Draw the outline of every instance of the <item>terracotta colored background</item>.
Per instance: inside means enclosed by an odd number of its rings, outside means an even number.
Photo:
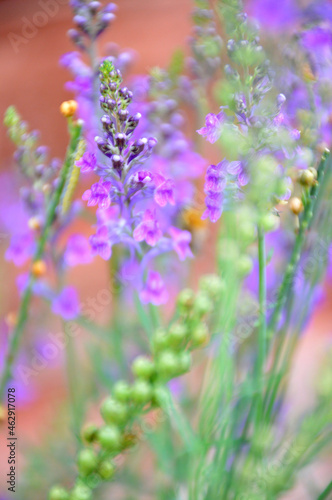
[[[9,33],[23,36],[22,30],[27,23],[39,19],[35,16],[41,9],[40,0],[1,0],[0,5],[0,54],[1,68],[0,117],[10,104],[15,104],[20,113],[32,127],[41,130],[41,143],[49,145],[52,155],[62,157],[66,146],[66,134],[64,121],[58,111],[60,103],[71,96],[64,89],[64,84],[70,75],[58,65],[59,57],[65,52],[73,50],[73,46],[66,36],[67,29],[71,27],[71,13],[69,7],[53,0],[57,7],[55,16],[48,16],[47,23],[15,48],[10,41]],[[173,51],[179,46],[184,47],[190,32],[190,18],[191,0],[118,0],[119,8],[114,26],[103,37],[101,42],[110,41],[118,43],[122,48],[135,48],[138,56],[133,68],[134,72],[145,72],[155,65],[163,66],[167,64]],[[307,329],[298,353],[291,382],[290,395],[297,412],[311,403],[315,377],[327,345],[331,340],[331,320],[332,290],[327,288],[327,298],[318,309]],[[51,420],[63,395],[63,380],[51,372],[40,379],[41,393],[39,398],[19,412],[19,433],[28,435],[32,442],[37,442]],[[74,275],[73,280],[83,288],[89,283],[89,294],[103,286],[102,262],[82,277]],[[1,272],[2,281],[8,280],[5,302],[1,312],[5,313],[14,308],[17,296],[13,280],[13,269],[10,265],[6,272]],[[13,149],[1,124],[0,161],[3,170],[11,167]],[[323,485],[332,471],[332,466],[326,458],[321,468],[315,472],[318,483]],[[291,500],[304,500],[309,499],[303,489],[287,498]],[[208,258],[199,265],[202,270],[209,267]],[[1,443],[0,456],[3,460],[3,447]]]

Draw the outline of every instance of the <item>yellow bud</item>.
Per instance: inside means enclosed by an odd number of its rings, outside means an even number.
[[[33,262],[31,271],[32,271],[33,276],[37,278],[43,277],[46,274],[47,268],[45,261],[41,260],[36,260],[38,261]]]
[[[39,218],[37,217],[31,217],[28,221],[28,226],[31,230],[38,231],[41,229],[41,222]]]
[[[207,224],[205,223],[207,222],[201,219],[202,214],[199,211],[193,208],[189,208],[185,210],[184,211],[182,215],[183,219],[183,220],[185,224],[189,230],[197,230],[205,228]]]
[[[61,104],[60,109],[62,115],[68,118],[73,116],[75,113],[77,109],[78,105],[76,101],[74,100],[68,100],[70,101],[65,101]]]
[[[312,186],[316,183],[316,179],[314,174],[311,170],[307,169],[301,172],[299,178],[300,183],[305,186]],[[316,176],[317,178],[317,174],[316,172]]]
[[[294,197],[289,200],[289,205],[290,209],[295,215],[299,215],[304,209],[303,203],[300,198]]]
[[[12,311],[7,314],[5,318],[6,323],[10,328],[14,328],[16,326],[17,322],[17,317],[16,313]]]

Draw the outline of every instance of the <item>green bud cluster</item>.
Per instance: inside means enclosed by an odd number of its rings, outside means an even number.
[[[192,290],[185,289],[179,294],[177,302],[178,318],[167,330],[156,330],[151,341],[151,356],[138,356],[132,363],[132,371],[134,379],[132,383],[121,380],[114,385],[110,395],[105,398],[100,407],[100,412],[105,424],[98,428],[95,424],[89,424],[82,430],[82,437],[87,446],[80,451],[77,460],[79,475],[78,481],[70,493],[58,486],[52,488],[49,495],[49,500],[89,500],[92,496],[92,489],[100,482],[112,479],[116,469],[111,460],[135,442],[136,438],[132,428],[135,418],[147,410],[161,406],[164,386],[167,381],[188,372],[191,366],[191,350],[206,345],[209,339],[209,329],[205,321],[207,316],[213,310],[213,301],[223,289],[223,283],[216,275],[204,276],[201,281],[199,291],[195,294]]]

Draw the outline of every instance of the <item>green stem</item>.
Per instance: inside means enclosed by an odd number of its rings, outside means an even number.
[[[310,196],[308,201],[305,206],[299,229],[288,266],[285,272],[284,278],[278,292],[276,303],[268,328],[268,334],[270,340],[279,321],[281,313],[293,283],[298,264],[304,244],[305,240],[306,231],[310,224],[318,204],[320,190],[323,185],[322,181],[328,161],[329,155],[329,151],[326,151],[323,155],[318,170],[317,184],[312,187],[310,191]]]
[[[330,492],[331,494],[332,490],[332,481],[331,481],[324,490],[318,497],[317,500],[324,500],[328,498]]]
[[[256,374],[257,380],[258,399],[257,416],[256,424],[260,420],[262,409],[264,385],[262,383],[264,375],[264,370],[267,348],[267,331],[266,312],[267,294],[266,271],[266,258],[265,239],[265,235],[261,228],[258,228],[258,253],[259,275],[259,328],[258,347],[257,370]]]
[[[70,407],[72,415],[72,423],[73,431],[77,440],[77,443],[80,448],[82,441],[81,440],[80,435],[84,411],[83,413],[82,403],[78,387],[77,378],[77,369],[76,356],[74,342],[71,335],[66,335],[67,339],[66,346],[66,356],[67,372],[68,388],[70,399]],[[64,329],[67,327],[64,325]]]
[[[76,124],[69,127],[70,137],[70,142],[68,147],[64,164],[60,176],[58,185],[48,207],[45,224],[40,238],[38,242],[36,251],[31,262],[36,262],[42,258],[52,225],[56,216],[56,212],[65,185],[66,179],[72,163],[74,154],[77,148],[81,133],[81,126]],[[7,382],[11,379],[12,367],[17,354],[20,343],[28,316],[28,311],[32,295],[32,289],[35,279],[30,271],[28,283],[23,294],[19,309],[17,323],[13,331],[10,336],[8,351],[6,357],[0,384],[0,401],[2,401]]]

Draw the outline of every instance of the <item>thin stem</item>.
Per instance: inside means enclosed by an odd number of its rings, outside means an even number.
[[[331,494],[332,490],[332,481],[331,481],[324,490],[318,497],[317,500],[324,500],[328,498],[330,492]]]
[[[76,151],[81,134],[81,126],[76,124],[69,127],[70,137],[70,142],[68,147],[64,164],[60,176],[58,185],[55,191],[48,208],[45,224],[40,238],[38,242],[36,251],[31,262],[35,262],[41,259],[44,253],[45,247],[49,237],[50,231],[56,215],[56,211],[62,195],[63,190],[65,186],[67,175],[70,169],[75,151]],[[32,295],[32,289],[35,279],[30,271],[28,283],[23,294],[19,309],[17,323],[10,337],[8,349],[0,384],[0,401],[2,401],[7,382],[11,379],[12,367],[16,357],[25,326],[28,316],[28,311]]]

